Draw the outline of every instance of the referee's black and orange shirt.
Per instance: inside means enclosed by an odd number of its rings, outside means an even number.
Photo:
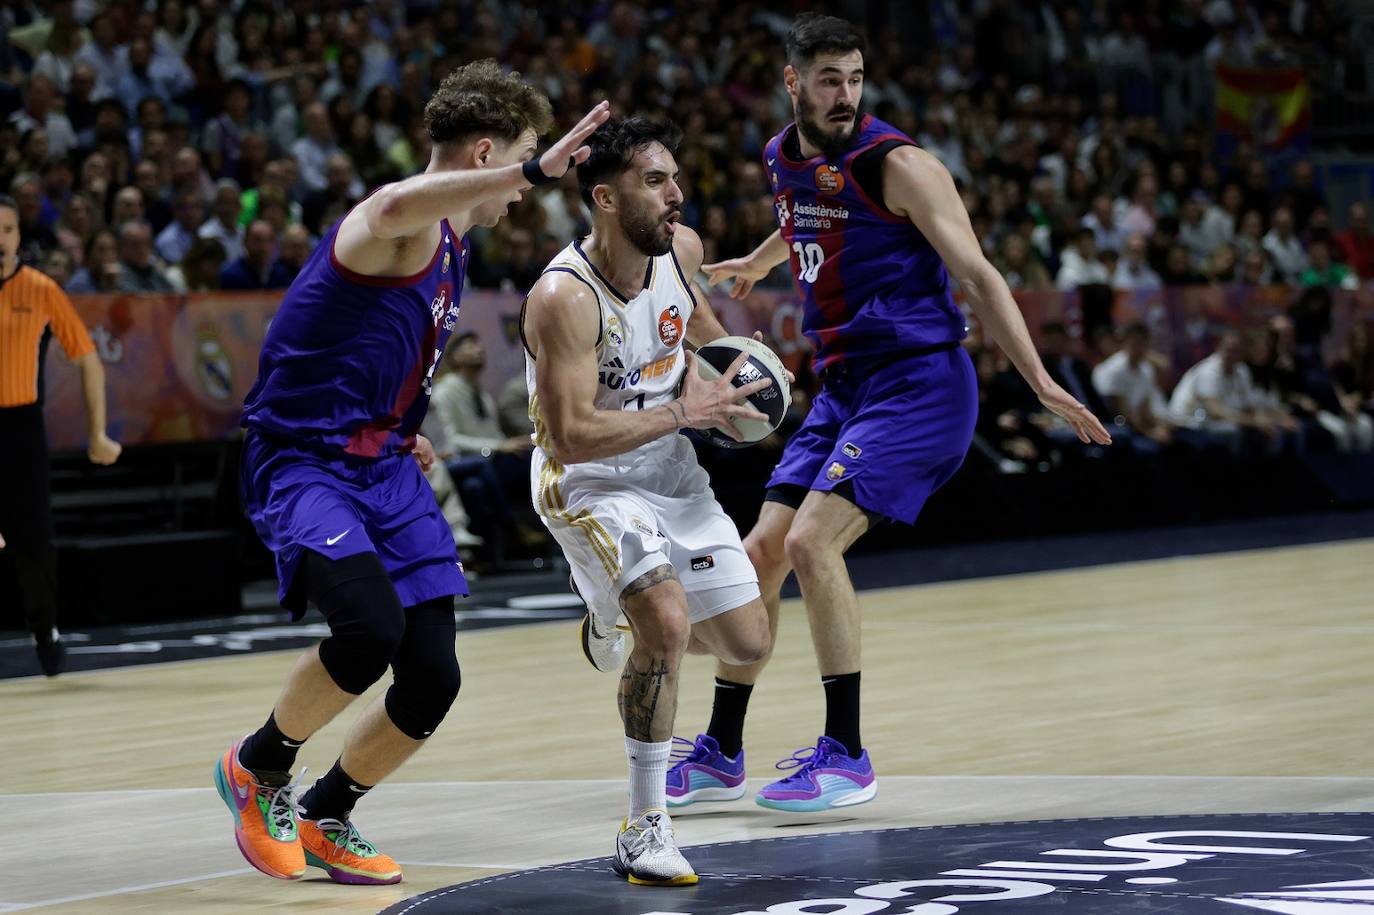
[[[95,352],[94,344],[88,331],[75,311],[70,300],[58,284],[46,275],[28,266],[20,266],[16,273],[0,286],[0,408],[23,406],[35,403],[38,397],[39,357],[45,330],[50,327],[70,360]]]

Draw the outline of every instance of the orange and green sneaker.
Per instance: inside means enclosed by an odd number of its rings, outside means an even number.
[[[367,840],[363,839],[351,821],[328,818],[312,820],[302,818],[299,822],[300,839],[307,865],[324,869],[332,880],[337,883],[371,885],[394,884],[402,880],[401,868],[394,859],[377,851]]]
[[[257,869],[274,878],[293,880],[301,878],[305,874],[306,860],[298,834],[294,792],[296,783],[287,772],[251,772],[238,763],[239,742],[235,742],[215,766],[214,779],[218,793],[234,817],[236,842],[245,859]]]

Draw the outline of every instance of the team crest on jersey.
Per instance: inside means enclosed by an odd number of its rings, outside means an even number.
[[[613,349],[620,349],[623,345],[624,341],[622,328],[618,316],[613,314],[608,319],[605,326],[604,337],[609,346]]]
[[[815,175],[815,181],[818,192],[827,195],[835,195],[841,192],[845,186],[845,179],[836,165],[824,164],[817,168]]]
[[[451,251],[446,251],[443,258],[441,273],[448,273],[451,261]]]
[[[663,344],[667,346],[676,346],[682,338],[683,330],[683,323],[679,308],[675,305],[671,305],[660,314],[658,321],[658,333]]]
[[[828,480],[838,480],[842,478],[846,471],[846,466],[838,462],[832,462],[827,471],[826,475]]]

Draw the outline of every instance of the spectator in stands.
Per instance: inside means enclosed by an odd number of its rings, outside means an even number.
[[[172,221],[172,210],[164,196],[159,168],[154,162],[147,160],[138,162],[135,168],[135,186],[141,193],[146,218],[152,225],[155,232],[159,232]]]
[[[215,195],[217,188],[203,168],[200,154],[192,147],[182,146],[173,154],[170,175],[170,191],[174,198],[184,192],[191,192],[196,194],[202,202],[211,200]]]
[[[143,194],[138,187],[131,185],[122,188],[115,194],[113,209],[111,216],[111,224],[118,229],[128,222],[140,222],[145,221],[145,212]]]
[[[42,263],[41,270],[61,287],[65,287],[75,272],[75,264],[71,256],[65,250],[59,249],[50,252]]]
[[[225,85],[223,112],[207,123],[202,134],[201,147],[204,152],[207,166],[213,175],[220,178],[238,178],[241,141],[244,134],[254,126],[250,116],[252,94],[249,86],[243,79],[232,79]]]
[[[1313,213],[1320,209],[1328,209],[1324,194],[1317,188],[1315,170],[1311,162],[1305,159],[1299,159],[1292,167],[1292,184],[1280,197],[1293,213],[1295,222],[1299,226],[1308,227]]]
[[[236,260],[244,254],[243,229],[238,220],[241,204],[241,188],[234,179],[223,178],[215,183],[211,217],[202,224],[197,233],[200,238],[213,238],[221,243],[229,260]]]
[[[1251,250],[1244,257],[1241,263],[1237,281],[1238,285],[1253,287],[1261,287],[1271,285],[1273,281],[1272,272],[1269,266],[1266,254],[1261,250]]]
[[[152,97],[168,101],[195,89],[195,77],[183,59],[174,55],[154,55],[152,42],[145,36],[135,36],[128,46],[125,66],[120,79],[114,88],[114,93],[128,111],[135,111],[144,98]]]
[[[1203,218],[1202,229],[1205,240],[1204,247],[1208,253],[1218,245],[1231,241],[1236,232],[1244,203],[1244,197],[1241,187],[1234,183],[1227,183],[1222,189],[1220,201],[1207,208]]]
[[[33,74],[23,95],[23,107],[9,116],[9,121],[14,125],[21,136],[31,130],[40,129],[46,133],[48,155],[58,157],[66,155],[77,146],[77,137],[70,121],[58,105],[59,97],[53,81],[45,75]]]
[[[166,271],[169,282],[177,292],[205,292],[218,290],[220,273],[226,258],[223,246],[217,239],[197,237],[181,260]]]
[[[1048,458],[1051,446],[1030,419],[1037,406],[1033,395],[1001,351],[990,347],[980,347],[972,353],[978,379],[979,410],[971,454],[984,456],[1000,473],[1020,473]]]
[[[291,145],[291,152],[299,167],[301,181],[307,191],[322,191],[329,185],[326,168],[330,158],[340,153],[325,105],[317,100],[306,105],[302,115],[305,134]]]
[[[1223,448],[1237,456],[1261,449],[1277,454],[1283,443],[1283,429],[1278,418],[1266,412],[1247,365],[1243,362],[1244,342],[1239,331],[1232,329],[1222,334],[1215,352],[1187,370],[1176,386],[1169,403],[1171,417],[1176,424],[1200,432],[1206,446]]]
[[[1349,399],[1350,404],[1359,408],[1368,415],[1374,415],[1374,320],[1355,321],[1348,333],[1345,344],[1331,368],[1333,378]]]
[[[1003,240],[999,257],[995,263],[1011,288],[1032,291],[1042,291],[1054,289],[1054,285],[1045,267],[1034,253],[1024,236],[1016,233],[1009,233]]]
[[[1238,263],[1235,248],[1229,244],[1223,244],[1213,251],[1206,262],[1204,276],[1208,283],[1220,285],[1231,285],[1236,282],[1238,274]]]
[[[1110,415],[1108,406],[1094,386],[1089,364],[1074,353],[1075,347],[1066,327],[1062,322],[1050,321],[1041,325],[1040,355],[1047,371],[1052,379],[1090,409],[1100,419],[1107,420]]]
[[[118,252],[118,241],[113,231],[101,228],[94,233],[87,244],[83,258],[83,266],[73,275],[65,289],[72,294],[104,292],[112,292],[117,290],[121,273]]]
[[[280,240],[278,260],[288,271],[287,284],[294,279],[311,255],[312,249],[312,239],[308,230],[301,223],[291,223],[284,230]]]
[[[1249,210],[1241,218],[1239,227],[1231,242],[1235,248],[1238,256],[1243,260],[1251,252],[1264,252],[1263,241],[1264,237],[1263,218],[1258,211]]]
[[[1150,266],[1147,260],[1147,241],[1145,236],[1137,233],[1132,235],[1127,239],[1125,252],[1115,269],[1111,283],[1114,289],[1122,290],[1143,291],[1155,290],[1161,288],[1163,284],[1161,278]]]
[[[492,395],[481,388],[480,376],[485,366],[485,348],[474,332],[456,334],[449,344],[444,357],[444,372],[434,385],[429,414],[425,421],[426,432],[434,445],[436,454],[445,461],[463,502],[474,521],[475,532],[485,540],[491,560],[498,564],[506,560],[512,538],[526,533],[517,529],[516,505],[526,506],[532,442],[528,434],[509,434],[501,428],[497,405]]]
[[[307,194],[302,206],[302,220],[314,235],[321,235],[338,219],[346,213],[362,196],[365,191],[347,156],[340,152],[330,156],[326,166],[326,182],[324,186]]]
[[[1195,266],[1204,264],[1211,253],[1218,245],[1213,243],[1204,228],[1204,197],[1201,192],[1193,192],[1182,199],[1178,215],[1179,226],[1176,238],[1177,242],[1187,250],[1190,260]]]
[[[1316,287],[1305,290],[1287,315],[1271,319],[1275,342],[1275,368],[1279,385],[1296,412],[1314,422],[1329,437],[1338,451],[1368,451],[1374,448],[1374,420],[1361,411],[1359,395],[1341,388],[1326,363],[1322,351],[1322,340],[1330,328],[1331,295],[1326,288]]]
[[[1061,255],[1061,265],[1056,280],[1056,287],[1062,290],[1071,290],[1087,284],[1107,284],[1111,279],[1105,267],[1098,258],[1093,229],[1084,227],[1076,231],[1073,245],[1065,249]]]
[[[1362,201],[1357,201],[1350,206],[1346,229],[1336,234],[1334,239],[1342,259],[1361,280],[1367,282],[1374,280],[1374,234],[1370,231],[1368,205]]]
[[[97,12],[89,23],[91,39],[76,52],[74,59],[76,64],[87,63],[95,70],[97,85],[107,92],[112,92],[119,84],[128,65],[127,49],[118,43],[116,26],[109,11]]]
[[[1123,249],[1127,234],[1117,223],[1114,204],[1110,194],[1100,193],[1093,198],[1092,211],[1082,218],[1082,225],[1093,231],[1096,248],[1100,251],[1109,249],[1119,251]]]
[[[1127,326],[1122,333],[1123,347],[1092,369],[1092,386],[1105,402],[1110,415],[1114,415],[1135,434],[1127,439],[1134,445],[1140,445],[1142,440],[1158,446],[1169,445],[1173,438],[1174,425],[1162,390],[1158,381],[1156,367],[1150,356],[1150,333],[1145,324],[1137,322]]]
[[[1329,242],[1322,240],[1313,240],[1308,247],[1309,266],[1299,275],[1299,284],[1305,287],[1315,286],[1350,289],[1358,288],[1358,279],[1345,264],[1332,261]]]
[[[1280,279],[1287,284],[1296,285],[1302,273],[1308,266],[1308,258],[1301,240],[1295,233],[1292,211],[1286,207],[1280,207],[1273,212],[1271,229],[1264,237],[1262,244],[1264,249],[1269,256]]]
[[[135,293],[163,293],[175,291],[161,270],[153,254],[151,226],[144,221],[132,220],[122,224],[118,229],[120,270],[117,286],[120,292]]]
[[[157,236],[155,247],[157,255],[165,262],[171,264],[179,264],[192,246],[197,236],[197,230],[204,221],[204,210],[203,201],[194,191],[184,190],[177,197],[174,210],[174,218]]]
[[[292,274],[290,269],[275,257],[277,237],[272,226],[266,220],[257,220],[250,225],[245,235],[245,254],[222,269],[220,276],[220,287],[227,291],[235,290],[239,291],[273,289],[283,289],[290,285]]]
[[[20,239],[19,255],[27,263],[38,263],[51,251],[58,247],[57,237],[52,228],[44,223],[42,218],[43,202],[43,181],[34,173],[25,173],[16,177],[11,187],[12,199],[18,212]]]

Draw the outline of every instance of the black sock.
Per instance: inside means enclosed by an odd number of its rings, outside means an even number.
[[[359,799],[374,786],[358,784],[341,768],[341,760],[337,760],[331,769],[312,786],[301,799],[303,810],[302,817],[311,820],[330,818],[342,820],[346,819]]]
[[[823,676],[822,681],[826,697],[826,721],[824,734],[843,744],[851,757],[856,758],[862,754],[859,725],[860,719],[860,671],[848,674]]]
[[[253,772],[289,772],[294,764],[298,751],[304,740],[294,740],[286,736],[278,727],[273,713],[260,729],[247,737],[239,747],[239,764]]]
[[[718,742],[722,754],[733,759],[737,757],[742,747],[742,733],[748,704],[753,688],[753,684],[742,684],[729,681],[716,677],[714,699],[711,718],[706,733]]]

